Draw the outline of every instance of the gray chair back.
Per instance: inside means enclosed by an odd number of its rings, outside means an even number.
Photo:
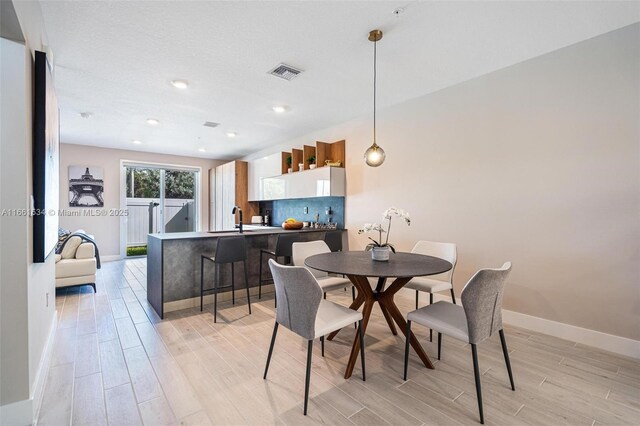
[[[300,266],[287,266],[278,264],[273,259],[269,259],[269,266],[274,280],[277,304],[276,313],[276,322],[308,340],[315,339],[315,321],[319,305],[322,299],[323,293],[318,283],[309,270]]]
[[[215,254],[215,263],[228,263],[246,260],[247,256],[247,248],[246,241],[244,236],[232,236],[230,237],[222,237],[218,239]]]
[[[477,344],[488,338],[496,332],[502,329],[502,303],[505,284],[505,281],[511,269],[511,262],[506,262],[500,269],[481,269],[471,278],[462,291],[461,297],[463,306],[467,320],[469,335],[469,343],[473,344]]]
[[[342,231],[338,230],[333,230],[325,232],[324,241],[328,246],[332,252],[342,251],[343,247],[342,238]]]
[[[289,234],[279,234],[276,241],[275,251],[275,255],[279,257],[281,256],[288,257],[292,257],[292,244],[301,240],[298,233],[293,233]]]

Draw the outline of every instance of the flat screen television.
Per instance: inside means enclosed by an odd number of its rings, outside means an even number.
[[[59,175],[59,115],[57,99],[55,95],[50,65],[44,52],[36,51],[34,67],[33,145],[33,263],[43,263],[54,249],[58,238]]]

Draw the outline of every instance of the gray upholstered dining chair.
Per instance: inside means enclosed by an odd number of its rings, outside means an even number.
[[[355,299],[355,294],[353,290],[353,285],[349,279],[341,277],[331,276],[326,272],[308,268],[304,265],[306,258],[317,254],[330,253],[331,251],[328,245],[322,240],[305,242],[296,242],[292,244],[292,257],[294,266],[303,266],[309,270],[316,279],[322,290],[326,300],[326,292],[338,289],[347,288],[352,288],[352,298]]]
[[[407,335],[409,335],[412,321],[438,331],[438,359],[441,359],[441,349],[442,333],[471,344],[476,389],[481,424],[484,421],[480,376],[476,345],[482,342],[498,332],[500,336],[503,352],[512,390],[516,391],[515,387],[508,352],[502,324],[502,304],[505,281],[511,269],[511,262],[507,262],[499,269],[480,269],[467,283],[461,293],[462,306],[440,301],[409,313],[407,317]],[[407,380],[407,371],[409,351],[409,339],[406,339],[404,366],[404,380]]]
[[[454,272],[457,260],[457,251],[456,244],[452,243],[446,243],[421,240],[416,243],[412,250],[413,253],[437,257],[446,260],[452,264],[452,268],[443,273],[426,277],[416,277],[411,279],[404,287],[416,291],[415,300],[415,309],[419,309],[419,292],[425,292],[429,293],[429,303],[433,305],[433,297],[434,293],[450,290],[452,301],[456,305],[456,300],[452,282]],[[433,330],[430,330],[430,335],[429,340],[432,341]]]
[[[270,259],[269,266],[274,280],[277,302],[276,317],[263,378],[266,379],[279,324],[308,340],[305,387],[304,408],[304,414],[307,415],[313,340],[320,338],[334,331],[353,323],[359,323],[360,349],[363,382],[365,378],[365,362],[362,317],[362,313],[322,299],[323,292],[317,281],[307,268],[296,266],[284,266]],[[322,344],[324,348],[324,338]]]

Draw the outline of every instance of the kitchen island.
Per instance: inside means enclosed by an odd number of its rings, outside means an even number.
[[[200,268],[201,254],[215,252],[218,238],[227,236],[244,235],[247,240],[248,252],[247,262],[249,287],[258,287],[260,254],[260,249],[273,249],[277,236],[283,233],[299,233],[301,241],[323,240],[326,230],[306,228],[299,230],[285,230],[281,228],[269,227],[262,228],[252,227],[241,234],[237,231],[166,233],[165,234],[148,234],[147,272],[147,299],[158,315],[162,318],[166,312],[198,306],[200,294]],[[205,262],[204,273],[204,288],[213,288],[213,262]],[[235,282],[236,290],[245,289],[243,266],[239,265],[235,269]],[[227,264],[221,266],[221,286],[231,284],[231,267]],[[347,230],[343,230],[343,248],[347,249]],[[269,274],[266,262],[269,256],[265,256],[262,274]],[[226,300],[225,293],[220,292],[218,300]],[[205,304],[214,296],[209,293],[205,298]],[[226,293],[231,294],[229,289]]]

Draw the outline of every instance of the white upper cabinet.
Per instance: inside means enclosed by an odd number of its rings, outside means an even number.
[[[265,199],[261,196],[261,180],[264,178],[276,176],[281,174],[281,154],[280,152],[258,159],[248,162],[248,201],[257,201]]]
[[[345,196],[346,181],[345,176],[345,169],[341,167],[321,167],[313,170],[309,170],[276,176],[261,178],[259,184],[259,192],[260,200],[267,200],[288,199],[305,198],[329,196]]]

